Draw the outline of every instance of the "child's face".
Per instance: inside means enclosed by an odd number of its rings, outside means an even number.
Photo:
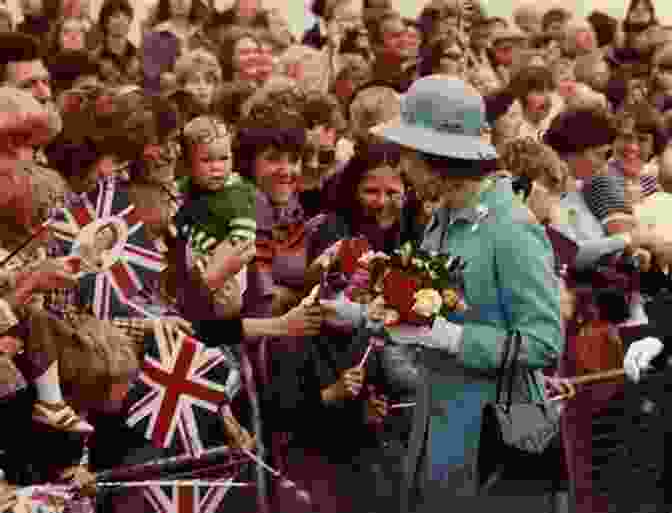
[[[191,167],[191,176],[196,185],[206,190],[215,191],[220,189],[224,186],[232,171],[231,149],[230,138],[227,136],[223,136],[208,144],[196,144],[192,146],[191,151],[192,160]]]

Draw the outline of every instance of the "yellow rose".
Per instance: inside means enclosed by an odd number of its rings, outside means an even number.
[[[457,308],[459,301],[459,296],[455,290],[451,289],[446,289],[442,291],[444,301],[446,305],[450,310],[454,310]]]
[[[433,289],[424,289],[417,291],[414,295],[415,303],[413,307],[413,312],[422,317],[430,317],[438,314],[441,308],[443,301],[440,293]]]

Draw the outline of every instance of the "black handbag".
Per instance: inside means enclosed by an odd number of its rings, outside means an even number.
[[[477,463],[480,493],[489,493],[500,480],[526,482],[528,487],[531,480],[543,483],[545,488],[556,489],[561,471],[562,459],[560,439],[560,414],[554,407],[544,402],[513,402],[512,398],[513,386],[518,367],[518,360],[522,342],[522,335],[516,330],[506,339],[502,361],[497,374],[496,400],[485,404],[483,409],[480,440]],[[505,371],[507,361],[512,361],[510,372]],[[506,386],[507,395],[502,397]]]

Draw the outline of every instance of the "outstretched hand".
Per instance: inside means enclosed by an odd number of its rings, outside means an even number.
[[[365,419],[367,424],[378,425],[383,423],[388,414],[388,400],[386,396],[377,394],[375,387],[371,385],[368,387],[369,395],[366,404],[366,412]]]

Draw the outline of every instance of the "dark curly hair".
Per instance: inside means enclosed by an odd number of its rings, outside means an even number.
[[[616,127],[612,117],[605,110],[597,109],[576,109],[563,112],[554,118],[544,137],[544,142],[562,156],[583,151],[587,149],[613,143],[617,135]]]
[[[307,125],[304,117],[300,109],[284,107],[274,103],[265,103],[255,105],[248,114],[239,123],[235,140],[233,146],[234,164],[238,173],[249,179],[254,180],[254,165],[258,155],[271,148],[299,157],[303,154],[306,139]]]
[[[326,209],[333,212],[343,213],[346,218],[358,215],[359,209],[357,199],[357,188],[369,171],[386,165],[395,168],[400,167],[402,151],[398,145],[386,142],[374,143],[358,145],[354,156],[347,164],[339,178],[338,183],[334,185],[334,189],[327,202]]]

